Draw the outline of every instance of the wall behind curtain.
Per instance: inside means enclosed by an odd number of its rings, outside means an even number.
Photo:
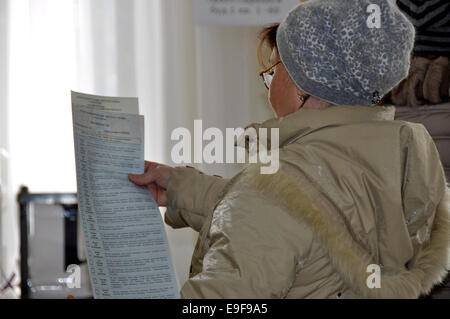
[[[269,118],[273,114],[267,104],[267,93],[257,74],[260,69],[256,59],[257,33],[260,28],[250,27],[197,26],[193,25],[193,0],[14,0],[11,12],[13,20],[11,34],[15,37],[10,43],[11,60],[10,93],[10,139],[14,165],[12,169],[14,190],[21,184],[28,185],[33,192],[76,191],[70,105],[70,89],[95,94],[119,96],[138,96],[146,127],[146,159],[171,164],[170,151],[173,144],[170,140],[172,129],[183,126],[193,130],[193,120],[202,118],[204,128],[217,127],[223,130],[227,127],[237,127]],[[180,286],[187,280],[190,261],[197,234],[188,229],[174,230],[167,226],[170,245]],[[232,165],[196,165],[207,172],[230,177],[238,170]]]

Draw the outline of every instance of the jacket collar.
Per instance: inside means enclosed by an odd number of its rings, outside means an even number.
[[[371,107],[363,106],[356,106],[340,105],[338,106],[333,106],[323,109],[310,109],[302,108],[294,113],[282,118],[273,118],[261,123],[254,123],[247,126],[246,129],[252,128],[256,129],[257,137],[259,141],[259,128],[267,128],[267,137],[268,147],[270,147],[271,128],[279,128],[279,146],[281,147],[296,139],[303,137],[314,131],[324,127],[331,126],[379,120],[394,120],[395,114],[395,107],[391,106],[375,106]]]

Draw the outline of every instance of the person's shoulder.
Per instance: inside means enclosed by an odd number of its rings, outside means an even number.
[[[398,130],[401,142],[404,143],[408,143],[411,141],[420,141],[425,142],[432,141],[432,137],[427,129],[424,125],[420,123],[410,122],[402,120],[395,120],[391,121],[396,129]]]
[[[410,122],[410,121],[395,119],[397,120],[388,121],[393,127],[397,127],[401,129],[419,131],[423,131],[424,129],[426,130],[425,126],[423,124],[415,122]]]

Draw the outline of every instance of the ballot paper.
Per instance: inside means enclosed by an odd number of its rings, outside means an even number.
[[[94,298],[140,298],[159,299],[180,298],[163,221],[157,205],[147,188],[134,185],[128,178],[128,174],[142,174],[144,170],[144,118],[138,114],[138,99],[93,96],[72,92],[72,105],[78,196],[78,211],[81,218],[89,270],[94,294]]]

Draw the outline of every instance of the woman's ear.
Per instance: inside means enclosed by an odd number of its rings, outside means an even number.
[[[293,82],[295,86],[296,90],[297,102],[297,110],[298,110],[303,107],[304,107],[305,103],[308,99],[308,95],[302,91],[296,86],[294,82]]]
[[[303,107],[309,109],[324,109],[329,107],[333,105],[332,104],[328,102],[322,100],[316,97],[308,95]]]

